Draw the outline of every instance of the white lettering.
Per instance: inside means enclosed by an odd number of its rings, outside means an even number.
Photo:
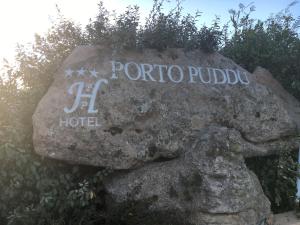
[[[138,64],[134,62],[129,62],[125,64],[125,75],[131,80],[138,80],[141,76],[141,70]],[[136,76],[137,77],[132,77],[129,73],[129,65],[134,65],[135,68],[137,73]]]
[[[78,86],[76,97],[72,107],[70,109],[66,107],[64,108],[64,112],[67,113],[71,113],[75,111],[79,106],[82,98],[89,98],[88,111],[88,113],[96,113],[99,111],[94,108],[94,106],[95,102],[98,90],[99,90],[101,84],[103,83],[107,84],[109,82],[105,79],[100,79],[95,84],[91,94],[89,94],[83,93],[84,86],[84,82],[77,82],[70,86],[68,92],[71,96],[73,93],[73,89],[77,87]]]
[[[203,76],[204,74],[202,72],[202,68],[200,67],[198,67],[199,75],[201,82],[206,84],[211,83],[211,74],[209,68],[207,68],[207,74],[208,80],[206,80],[208,81],[204,80]]]
[[[59,125],[61,127],[73,127],[71,128],[80,127],[99,127],[102,125],[98,123],[98,118],[96,117],[69,117],[62,119],[61,117],[59,121],[60,122]]]
[[[116,71],[120,71],[123,70],[124,67],[122,63],[113,61],[111,61],[112,65],[112,74],[111,79],[117,79],[118,77],[116,75]],[[118,68],[117,66],[118,64]]]
[[[165,75],[166,74],[171,82],[178,83],[184,82],[184,75],[189,75],[186,82],[192,84],[200,82],[197,77],[199,77],[201,83],[208,84],[230,84],[234,85],[239,83],[244,84],[249,84],[250,82],[245,72],[241,73],[239,70],[227,69],[222,69],[216,68],[188,66],[187,69],[188,74],[185,74],[185,70],[183,66],[175,65],[168,65],[154,64],[142,63],[140,64],[132,61],[125,64],[124,65],[120,62],[115,61],[111,61],[112,65],[112,75],[111,79],[118,79],[117,72],[123,71],[128,79],[135,81],[140,79],[146,81],[165,83],[166,82]],[[156,77],[157,73],[159,77]]]
[[[81,122],[79,123],[83,128],[84,124],[85,117],[78,117],[78,120]]]
[[[163,68],[167,69],[167,65],[164,65],[154,64],[154,68],[157,67],[158,67],[159,71],[160,80],[158,81],[161,83],[165,83],[165,80],[163,78]]]
[[[182,82],[184,76],[183,71],[181,67],[177,65],[171,65],[168,69],[167,74],[170,80],[175,83],[179,83]],[[177,69],[179,72],[179,79],[177,80],[175,80],[172,74],[172,70],[173,68],[177,68]]]
[[[153,66],[150,64],[141,64],[142,76],[143,76],[142,80],[147,81],[148,81],[146,78],[146,74],[150,79],[150,80],[156,82],[156,80],[152,77],[151,73],[153,70]],[[147,67],[148,67],[148,69],[144,68]]]
[[[95,118],[97,117],[88,117],[87,120],[87,126],[95,126]]]
[[[238,77],[239,79],[242,84],[248,85],[250,82],[248,79],[246,72],[243,72],[244,76],[244,77],[246,81],[245,81],[241,78],[241,74],[239,70],[237,71]]]
[[[193,67],[194,66],[190,66],[188,67],[189,71],[189,76],[190,78],[189,83],[195,83],[194,78],[195,77],[197,76],[199,72],[198,72],[197,68]]]
[[[60,128],[62,126],[68,127],[68,120],[67,119],[63,120],[64,119],[60,118],[59,124]]]
[[[233,85],[238,83],[239,80],[238,79],[237,75],[235,71],[231,69],[226,69],[225,72],[226,72],[228,84],[233,84]],[[231,79],[232,75],[234,78],[234,80]]]
[[[69,120],[69,125],[72,127],[77,127],[79,124],[79,120],[77,118],[73,117],[72,116]]]
[[[226,75],[223,70],[214,68],[212,68],[213,73],[215,82],[213,83],[216,84],[225,84],[227,80]],[[221,79],[222,80],[218,80],[218,74],[219,76]]]

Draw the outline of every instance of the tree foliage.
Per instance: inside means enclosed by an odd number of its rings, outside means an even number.
[[[107,45],[117,49],[131,49],[141,51],[145,48],[152,48],[162,51],[168,48],[183,48],[187,51],[194,49],[201,49],[207,52],[219,51],[226,56],[231,58],[252,73],[256,66],[262,66],[271,71],[287,90],[300,100],[300,57],[299,18],[295,19],[288,10],[296,3],[291,4],[285,10],[265,21],[258,21],[251,18],[251,14],[256,8],[251,4],[246,6],[240,4],[238,10],[230,10],[231,19],[226,26],[220,28],[220,21],[217,17],[211,26],[198,26],[201,19],[201,13],[182,15],[181,1],[176,1],[175,8],[165,14],[163,10],[164,0],[154,0],[153,7],[144,25],[140,23],[139,7],[135,6],[128,6],[123,14],[115,15],[107,10],[101,1],[99,5],[98,16],[83,28],[66,19],[59,13],[58,19],[49,30],[46,35],[36,35],[34,41],[31,46],[19,46],[16,51],[15,65],[6,64],[0,82],[0,188],[0,224],[18,225],[22,224],[31,225],[41,224],[45,225],[106,224],[105,217],[102,183],[102,179],[112,171],[108,169],[101,169],[78,166],[70,166],[54,161],[47,160],[39,157],[33,153],[32,140],[32,126],[31,117],[37,104],[46,91],[52,81],[52,76],[66,56],[78,45]],[[272,203],[273,211],[283,211],[292,207],[292,202],[286,199],[293,199],[295,194],[295,187],[294,182],[297,172],[296,157],[290,151],[286,151],[277,157],[257,158],[248,160],[249,167],[256,172],[268,197]]]
[[[296,19],[293,17],[289,10],[297,2],[292,2],[288,7],[270,18],[266,21],[256,21],[250,18],[251,13],[254,9],[253,5],[249,5],[248,7],[241,5],[239,11],[230,10],[232,24],[234,31],[234,33],[231,39],[226,41],[225,47],[221,51],[224,55],[229,57],[251,72],[259,65],[269,70],[291,94],[300,99],[300,76],[300,41],[299,36],[300,18]]]
[[[229,10],[233,32],[232,38],[225,40],[224,46],[221,50],[222,54],[232,59],[252,73],[257,66],[261,66],[268,69],[281,84],[293,95],[300,100],[300,45],[299,32],[300,20],[294,18],[290,12],[290,8],[298,3],[295,1],[288,5],[286,9],[284,9],[275,15],[264,21],[255,20],[251,18],[251,14],[255,9],[254,5],[250,4],[246,6],[240,4],[238,10]],[[263,188],[265,193],[272,203],[272,210],[275,212],[280,212],[292,209],[295,198],[296,188],[295,182],[297,175],[297,157],[293,149],[287,149],[278,156],[248,159],[247,162],[248,166],[253,169],[260,179]]]

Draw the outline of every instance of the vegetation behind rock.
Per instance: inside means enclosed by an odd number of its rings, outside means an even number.
[[[291,3],[286,9],[265,21],[259,21],[251,18],[251,13],[256,8],[252,5],[245,6],[240,4],[237,10],[230,10],[231,20],[222,28],[218,18],[209,26],[198,26],[201,19],[201,13],[182,15],[182,7],[179,0],[175,3],[174,9],[167,13],[162,12],[164,0],[155,0],[151,11],[145,24],[141,26],[138,6],[129,6],[123,14],[115,16],[104,8],[103,3],[99,3],[99,15],[84,28],[66,19],[59,13],[58,18],[46,35],[36,35],[34,43],[30,46],[19,46],[16,50],[15,64],[5,64],[3,76],[0,80],[0,194],[0,224],[35,224],[48,225],[57,224],[106,224],[105,206],[103,197],[102,179],[112,172],[108,169],[90,168],[79,166],[69,166],[59,162],[43,159],[33,154],[32,141],[32,126],[31,117],[37,104],[46,91],[52,81],[52,75],[62,61],[76,46],[86,44],[105,44],[117,49],[125,48],[141,51],[145,48],[154,48],[162,51],[168,48],[183,48],[187,51],[198,48],[208,52],[218,51],[230,58],[251,72],[258,66],[262,66],[268,69],[290,93],[300,100],[300,59],[299,18],[295,18],[290,14],[289,10],[296,2]],[[251,159],[247,161],[250,168],[254,170],[259,178],[266,194],[271,201],[274,212],[281,212],[292,208],[295,195],[295,181],[297,174],[296,154],[290,148],[279,156]]]

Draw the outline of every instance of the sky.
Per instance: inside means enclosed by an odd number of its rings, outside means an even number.
[[[17,43],[24,44],[33,42],[35,33],[41,34],[46,33],[51,24],[57,17],[56,4],[66,18],[70,19],[83,26],[87,24],[90,18],[95,18],[97,14],[99,0],[0,0],[0,27],[1,31],[0,40],[0,67],[3,58],[7,58],[10,62],[13,58]],[[182,5],[184,8],[184,13],[189,13],[193,14],[198,10],[203,13],[199,23],[211,24],[216,15],[221,17],[223,24],[229,20],[229,16],[228,9],[238,9],[239,2],[245,5],[253,2],[257,10],[253,13],[253,17],[259,19],[263,20],[269,17],[271,13],[276,13],[285,8],[293,0],[255,0],[251,1],[239,0],[183,0]],[[110,10],[116,10],[116,12],[123,12],[128,5],[138,5],[140,8],[141,19],[148,15],[152,7],[152,0],[104,0],[104,6]],[[300,2],[290,10],[296,17],[300,17]],[[165,5],[166,10],[175,6],[175,0],[169,0],[172,2]]]

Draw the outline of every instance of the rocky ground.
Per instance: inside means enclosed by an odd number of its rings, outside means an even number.
[[[290,212],[288,212],[280,214],[276,214],[274,217],[274,225],[300,225],[300,218],[298,218],[296,217],[294,212],[292,211]]]

